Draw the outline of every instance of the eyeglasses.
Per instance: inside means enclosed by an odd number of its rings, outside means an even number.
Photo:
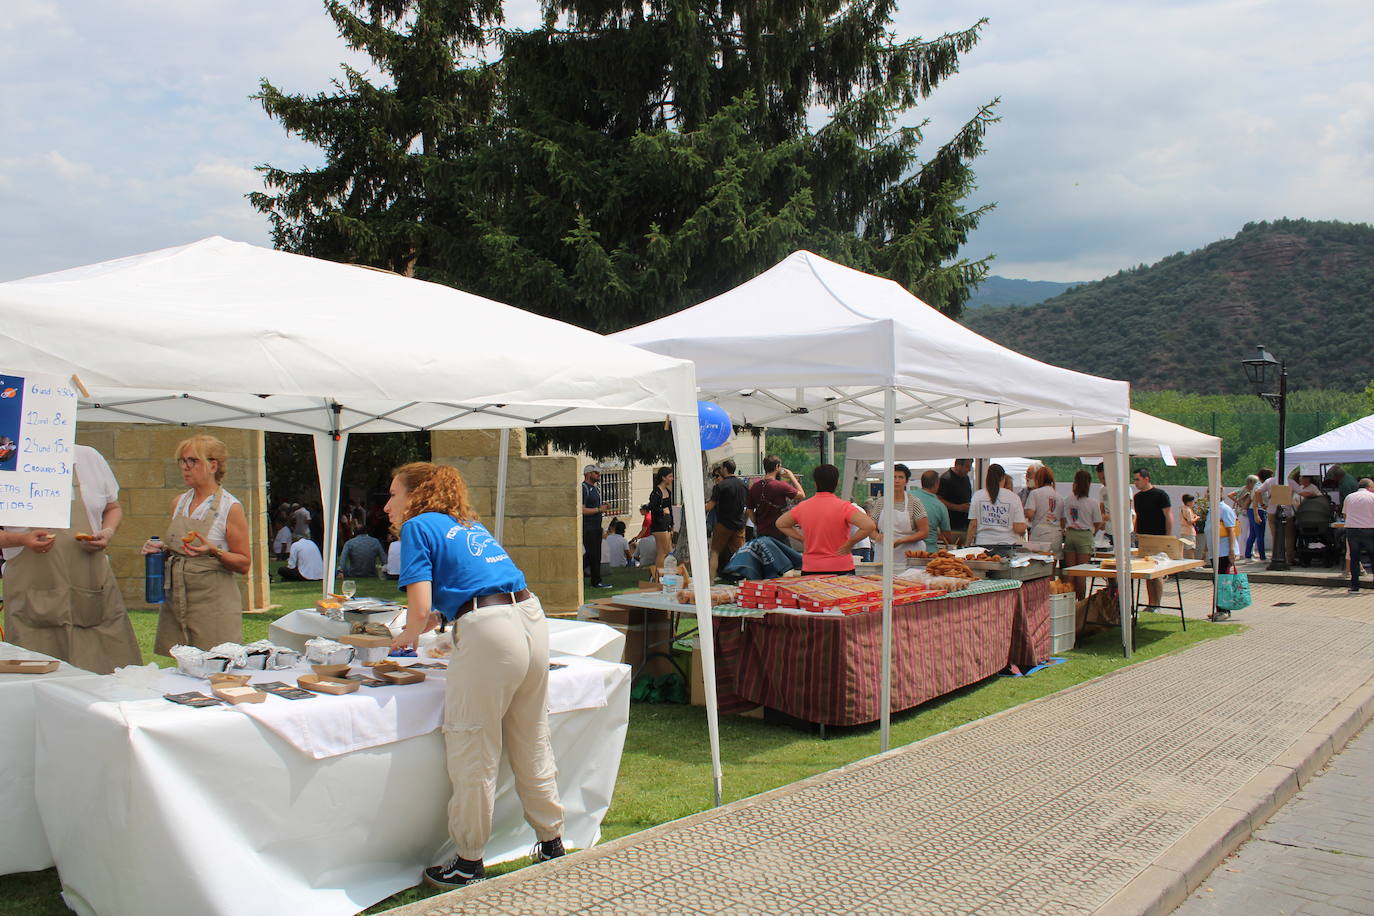
[[[195,457],[178,457],[176,460],[179,465],[184,468],[192,468],[196,466],[200,463],[200,459]]]

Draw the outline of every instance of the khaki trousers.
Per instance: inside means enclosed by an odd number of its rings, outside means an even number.
[[[503,746],[506,750],[526,819],[541,842],[562,836],[563,812],[556,783],[557,771],[550,743],[547,713],[548,657],[548,629],[539,599],[534,596],[513,605],[495,605],[477,609],[458,618],[455,645],[448,668],[443,730],[453,794],[448,808],[450,834],[461,858],[480,861],[490,835],[498,767]]]

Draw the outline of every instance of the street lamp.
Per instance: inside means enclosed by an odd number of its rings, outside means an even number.
[[[1276,358],[1260,344],[1254,357],[1242,361],[1247,378],[1255,389],[1255,393],[1278,411],[1278,438],[1277,477],[1279,486],[1287,485],[1285,473],[1287,373],[1285,362]],[[1274,542],[1268,569],[1276,571],[1286,571],[1290,568],[1286,554],[1286,518],[1276,505],[1275,512]],[[1273,393],[1276,382],[1278,393]]]

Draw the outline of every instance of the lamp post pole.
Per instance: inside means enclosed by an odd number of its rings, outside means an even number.
[[[1278,445],[1276,486],[1287,486],[1285,465],[1287,373],[1285,362],[1275,357],[1260,344],[1254,357],[1242,361],[1246,376],[1253,386],[1257,395],[1278,411]],[[1291,522],[1283,516],[1291,510],[1291,503],[1287,506],[1272,505],[1270,514],[1274,517],[1274,541],[1268,570],[1287,571],[1289,567],[1286,545],[1286,526]],[[1278,384],[1278,394],[1273,393],[1272,384],[1276,380]]]
[[[1277,473],[1281,485],[1287,485],[1285,462],[1286,438],[1286,408],[1287,378],[1286,363],[1281,361],[1279,369],[1279,390],[1277,402],[1278,418],[1278,444]],[[1282,513],[1277,513],[1275,525],[1275,540],[1271,553],[1271,561],[1267,569],[1274,571],[1288,571],[1290,568],[1286,550],[1286,527],[1289,522]]]

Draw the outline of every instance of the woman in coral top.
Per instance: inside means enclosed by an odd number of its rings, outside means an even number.
[[[835,465],[824,464],[816,467],[813,476],[817,492],[779,517],[776,529],[786,536],[800,540],[804,544],[802,571],[804,575],[819,574],[854,574],[852,552],[855,544],[873,534],[878,528],[870,516],[854,504],[839,498],[835,492],[839,478],[839,470]]]

